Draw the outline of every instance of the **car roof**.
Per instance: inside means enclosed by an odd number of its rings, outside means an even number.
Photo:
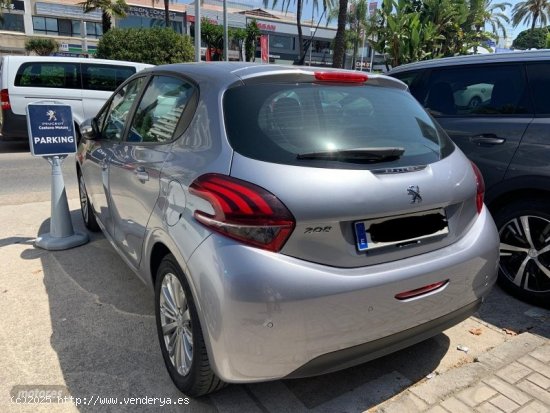
[[[454,56],[456,57],[441,58],[423,61],[402,65],[392,69],[389,74],[399,73],[399,72],[436,67],[456,66],[461,65],[489,63],[499,63],[518,62],[542,60],[550,60],[550,50],[536,50],[534,51],[522,51],[506,53],[500,53],[479,55]]]
[[[26,62],[55,62],[78,63],[92,63],[103,64],[143,67],[153,67],[154,65],[143,63],[126,61],[102,59],[79,57],[51,56],[30,56],[8,55],[3,57],[5,61],[9,61],[13,63]]]
[[[283,80],[286,78],[295,80],[310,81],[315,72],[340,72],[353,73],[357,74],[362,72],[340,69],[314,67],[306,66],[296,66],[273,64],[262,64],[247,62],[201,62],[199,63],[182,63],[157,66],[148,70],[148,72],[171,71],[185,75],[195,79],[215,79],[229,86],[235,82],[250,83],[258,82],[268,76],[277,76]],[[368,84],[391,87],[404,90],[406,89],[406,85],[399,80],[383,75],[365,73],[368,77]]]

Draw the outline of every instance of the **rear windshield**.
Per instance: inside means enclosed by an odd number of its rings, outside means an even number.
[[[368,168],[423,165],[435,162],[448,155],[454,147],[445,134],[409,93],[397,89],[368,85],[331,85],[314,83],[284,84],[240,85],[228,90],[224,97],[224,115],[229,142],[235,151],[247,157],[268,162],[296,165],[341,168]],[[322,152],[336,152],[357,149],[388,148],[405,149],[400,157],[375,161],[363,159],[318,159],[301,155]]]

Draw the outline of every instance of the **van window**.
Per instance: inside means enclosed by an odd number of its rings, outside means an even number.
[[[61,88],[76,89],[81,89],[80,81],[79,64],[75,63],[39,62],[29,62],[21,65],[18,70],[15,80],[15,86],[26,87]]]
[[[527,64],[527,72],[529,80],[529,84],[534,103],[534,107],[536,115],[541,115],[546,117],[550,115],[550,62],[543,62],[539,63]]]
[[[434,116],[449,116],[458,115],[463,116],[476,115],[481,116],[506,114],[510,115],[532,113],[529,102],[524,73],[522,66],[518,65],[471,65],[447,69],[437,69],[432,72],[424,96],[414,95]]]
[[[82,66],[82,71],[83,89],[90,90],[113,91],[128,78],[137,72],[134,67],[113,65],[105,65],[84,63]]]

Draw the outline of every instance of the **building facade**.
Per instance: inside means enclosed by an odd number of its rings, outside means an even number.
[[[78,4],[81,0],[11,0],[9,6],[2,8],[3,20],[0,24],[0,54],[25,54],[25,41],[32,37],[47,37],[55,39],[60,46],[58,54],[71,56],[94,55],[98,40],[102,36],[101,11],[96,11],[84,14],[82,6]],[[229,27],[243,28],[254,19],[257,23],[261,33],[268,36],[270,55],[270,62],[291,64],[299,58],[298,32],[294,14],[272,10],[253,8],[243,0],[227,1]],[[306,55],[305,64],[322,65],[332,65],[331,45],[337,30],[314,21],[302,22],[303,37],[305,44],[311,42],[312,46]],[[115,21],[115,27],[165,27],[163,2],[155,3],[148,0],[128,0],[129,9],[126,17]],[[176,32],[193,35],[195,8],[193,4],[187,5],[170,2],[170,25]],[[205,0],[201,8],[201,16],[216,24],[223,24],[223,2],[219,0]],[[233,50],[229,58],[237,58],[238,52]]]

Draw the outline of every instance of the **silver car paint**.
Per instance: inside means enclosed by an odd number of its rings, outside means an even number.
[[[496,229],[486,207],[466,236],[456,243],[441,249],[395,262],[353,269],[335,268],[307,262],[280,254],[275,254],[240,245],[219,235],[212,235],[196,250],[187,265],[201,304],[203,333],[210,349],[211,361],[219,377],[228,382],[247,382],[285,377],[300,366],[320,355],[378,339],[429,321],[465,306],[486,295],[495,281],[498,252],[495,248]],[[446,279],[452,280],[443,291],[406,302],[395,300],[395,294]]]
[[[263,164],[234,154],[225,135],[221,107],[223,92],[229,85],[243,82],[231,72],[236,66],[221,64],[204,71],[200,65],[186,65],[187,73],[200,87],[200,99],[194,119],[183,135],[172,144],[159,145],[157,162],[147,164],[150,175],[149,187],[145,188],[129,174],[130,162],[108,169],[112,180],[117,180],[124,196],[126,215],[120,214],[107,186],[106,201],[113,217],[114,232],[108,230],[106,236],[143,281],[152,287],[151,257],[157,245],[164,245],[172,252],[189,279],[213,368],[222,379],[229,382],[245,382],[283,377],[318,355],[377,339],[428,321],[472,303],[487,294],[494,281],[498,249],[496,229],[485,208],[479,216],[475,211],[475,186],[470,164],[459,151],[424,171],[376,177],[370,172],[300,168],[300,173],[283,171],[280,165]],[[412,183],[424,187],[425,205],[438,206],[459,205],[453,213],[452,244],[443,242],[430,252],[401,253],[401,259],[377,264],[356,253],[353,243],[344,246],[346,258],[329,266],[290,256],[322,255],[328,250],[326,244],[318,251],[313,243],[301,246],[291,240],[281,253],[272,253],[246,246],[211,232],[192,218],[199,200],[187,192],[189,184],[198,176],[208,172],[231,174],[263,186],[283,199],[297,219],[298,225],[338,218],[337,195],[351,197],[346,204],[345,221],[387,213],[392,214],[423,208],[410,205],[405,189]],[[442,280],[452,280],[445,289],[405,303],[395,300],[394,294]],[[385,199],[381,191],[362,191],[369,186],[380,186],[381,182],[396,197],[404,190],[404,198]],[[239,76],[266,69],[239,65]],[[136,221],[130,203],[144,201]],[[308,185],[313,194],[304,206],[304,185]],[[444,181],[432,189],[434,173]],[[131,182],[132,191],[123,190],[123,184]],[[327,182],[338,183],[338,188],[329,187]],[[140,255],[138,246],[141,235],[143,243]],[[388,81],[400,87],[403,83]],[[135,222],[140,229],[130,228]]]

